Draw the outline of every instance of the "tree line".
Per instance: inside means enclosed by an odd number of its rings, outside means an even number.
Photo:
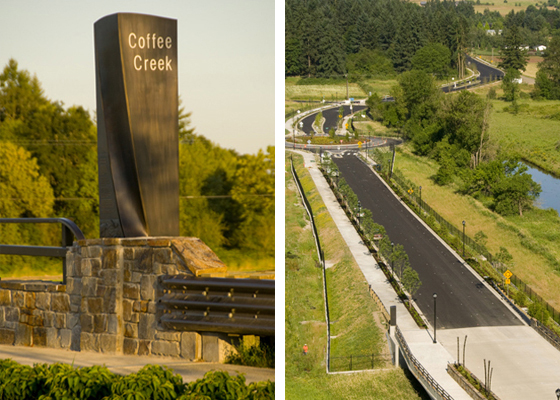
[[[88,238],[99,238],[99,206],[97,156],[97,135],[95,121],[82,106],[65,107],[62,102],[50,100],[45,94],[37,77],[18,67],[18,63],[11,59],[0,74],[0,202],[0,217],[65,217],[74,220]],[[190,126],[190,115],[181,108],[179,112],[180,162],[180,235],[199,237],[214,249],[222,248],[253,252],[270,257],[274,252],[274,148],[270,147],[253,155],[241,155],[234,151],[224,149],[194,131]],[[59,244],[60,234],[51,227],[28,225],[0,224],[0,243]],[[13,266],[4,264],[0,270],[12,269],[19,262],[12,259]]]
[[[455,73],[461,77],[464,73],[466,51],[471,48],[504,49],[504,36],[497,33],[502,30],[504,34],[513,27],[517,28],[523,46],[547,45],[549,36],[560,34],[560,12],[557,7],[551,10],[544,4],[537,8],[531,4],[525,11],[512,12],[505,16],[487,9],[482,13],[475,13],[473,1],[429,1],[423,6],[398,0],[341,0],[286,0],[285,59],[285,76],[336,77],[347,74],[355,79],[366,76],[391,77],[398,73],[411,70],[415,65],[443,77]],[[435,69],[427,68],[432,61],[436,63]],[[497,34],[488,34],[492,28]]]

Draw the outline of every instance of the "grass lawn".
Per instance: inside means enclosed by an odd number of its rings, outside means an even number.
[[[322,275],[309,222],[289,171],[289,162],[286,158],[286,238],[286,398],[299,399],[365,398],[370,399],[416,399],[420,398],[402,370],[387,365],[385,369],[350,375],[326,375],[326,353],[327,339],[325,321],[325,308],[323,300]],[[327,279],[331,320],[331,335],[338,336],[332,340],[331,356],[379,353],[387,351],[383,338],[383,332],[374,322],[374,315],[377,311],[375,304],[369,296],[363,275],[357,266],[325,207],[300,156],[294,156],[297,170],[315,215],[326,258],[335,265],[327,271]],[[309,354],[304,356],[302,352],[303,343],[309,346]]]
[[[435,175],[438,167],[434,161],[412,155],[407,147],[402,147],[402,152],[397,153],[395,166],[404,173],[406,177],[422,187],[422,198],[448,221],[460,228],[462,219],[466,221],[466,233],[472,238],[479,231],[483,231],[488,237],[487,247],[495,255],[501,246],[507,248],[513,259],[510,269],[557,309],[560,309],[560,275],[543,255],[528,249],[538,241],[539,245],[559,259],[560,254],[560,220],[558,216],[542,210],[535,210],[524,213],[523,217],[515,216],[505,218],[489,210],[482,204],[473,198],[455,193],[456,187],[450,186],[440,187],[432,181],[431,176]]]
[[[518,101],[521,108],[517,116],[507,112],[503,112],[503,108],[510,104],[503,101],[493,100],[493,110],[490,123],[490,136],[498,142],[504,150],[515,154],[544,170],[560,176],[560,137],[560,101],[536,101],[529,99],[523,99]],[[558,119],[549,118],[556,114]]]
[[[214,251],[218,256],[227,266],[229,272],[242,271],[275,271],[275,260],[274,256],[263,254],[254,253],[252,254],[242,250],[234,249],[230,250],[226,249],[218,249]]]

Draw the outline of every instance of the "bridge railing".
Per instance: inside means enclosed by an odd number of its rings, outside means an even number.
[[[30,223],[34,224],[45,223],[60,223],[62,226],[61,247],[49,246],[13,245],[8,245],[4,244],[0,245],[0,254],[7,255],[17,255],[38,256],[55,257],[62,258],[63,266],[63,284],[66,284],[66,256],[69,246],[72,246],[74,238],[81,240],[86,238],[78,226],[72,221],[66,218],[0,218],[0,223],[4,224],[7,223]]]

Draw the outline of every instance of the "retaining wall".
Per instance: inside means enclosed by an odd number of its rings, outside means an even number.
[[[159,311],[157,301],[162,292],[158,284],[158,275],[182,273],[195,276],[225,277],[228,269],[201,240],[196,238],[157,238],[77,240],[67,254],[67,285],[51,282],[0,281],[0,344],[6,344],[92,351],[113,354],[175,356],[191,360],[222,362],[239,336],[215,333],[180,332],[167,330],[158,324]]]

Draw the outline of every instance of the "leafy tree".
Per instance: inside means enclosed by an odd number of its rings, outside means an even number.
[[[67,217],[74,220],[87,237],[98,237],[98,199],[97,176],[96,131],[88,112],[81,107],[71,107],[65,110],[62,104],[48,100],[44,95],[37,77],[31,78],[27,71],[18,69],[17,61],[10,60],[0,77],[0,140],[10,140],[23,146],[37,159],[41,174],[47,178],[57,200],[54,207],[53,216]]]
[[[441,117],[444,134],[449,138],[449,143],[457,145],[458,148],[466,150],[470,155],[470,167],[475,169],[482,159],[484,146],[488,141],[488,136],[487,132],[491,107],[491,103],[469,91],[461,91],[458,95],[448,96],[441,113]]]
[[[501,51],[502,55],[502,59],[498,64],[499,67],[505,70],[513,69],[519,71],[525,71],[528,60],[527,56],[527,52],[524,48],[523,40],[519,26],[513,25],[506,30],[503,41],[503,47]]]
[[[421,70],[430,74],[434,74],[440,79],[447,76],[450,62],[451,54],[449,49],[441,44],[437,43],[431,43],[418,50],[411,60],[413,69]]]
[[[514,113],[517,114],[518,110],[518,105],[517,101],[519,98],[520,93],[519,82],[521,75],[519,71],[513,68],[509,68],[506,73],[503,79],[502,84],[502,88],[504,92],[504,96],[506,101],[512,101],[512,108]]]
[[[270,255],[274,254],[275,233],[274,204],[275,195],[274,186],[275,178],[274,147],[268,146],[266,154],[260,150],[257,155],[246,155],[240,160],[235,177],[235,184],[232,189],[232,199],[242,205],[242,221],[238,229],[232,237],[231,244],[239,247],[261,252]]]
[[[432,76],[422,71],[413,70],[402,74],[398,78],[399,86],[402,91],[394,90],[394,96],[398,105],[401,103],[406,108],[407,114],[407,118],[421,125],[425,121],[430,121],[435,115],[440,103],[441,93]]]
[[[53,191],[46,178],[40,174],[36,159],[33,159],[28,151],[9,142],[4,142],[0,148],[0,217],[5,218],[51,217],[53,215],[54,197]],[[42,227],[30,224],[0,224],[0,243],[32,244],[37,245],[59,245],[48,240],[56,239],[52,236],[57,233],[50,227]],[[32,263],[31,267],[37,267],[41,261],[35,258],[30,261],[24,261],[21,256],[0,256],[0,272],[8,272]]]
[[[398,277],[402,280],[404,271],[410,267],[408,255],[406,253],[403,246],[400,244],[396,244],[394,247],[390,257],[392,267]]]
[[[529,209],[533,206],[533,201],[538,197],[542,190],[540,184],[533,181],[531,175],[526,173],[528,167],[518,162],[510,162],[506,169],[506,177],[500,181],[494,190],[494,199],[495,197],[494,207],[497,212],[504,215],[513,215],[517,213],[521,216],[523,215],[523,210]]]
[[[422,284],[419,277],[417,272],[410,267],[408,265],[403,272],[402,283],[406,291],[410,293],[411,299],[415,294]]]
[[[379,50],[362,49],[358,54],[348,54],[346,66],[347,70],[352,76],[365,77],[389,77],[395,75],[391,61],[384,53]]]

